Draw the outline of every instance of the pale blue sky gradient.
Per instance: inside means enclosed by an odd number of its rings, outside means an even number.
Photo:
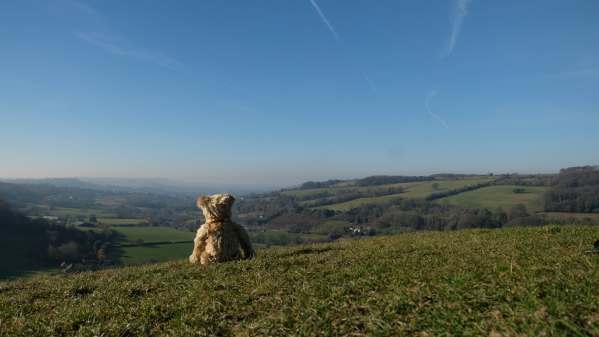
[[[415,0],[343,1],[325,0],[161,1],[7,0],[0,3],[0,177],[60,177],[83,176],[130,177],[165,177],[189,181],[287,185],[309,180],[355,177],[376,174],[426,174],[444,172],[551,172],[567,166],[599,163],[599,2],[594,0],[489,1],[485,0]]]

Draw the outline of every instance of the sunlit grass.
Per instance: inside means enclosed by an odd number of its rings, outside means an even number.
[[[56,335],[108,336],[161,335],[180,336],[201,335],[275,336],[352,335],[384,336],[389,335],[416,336],[481,335],[572,336],[599,335],[599,255],[583,254],[599,236],[599,227],[552,227],[497,230],[469,230],[453,232],[423,232],[358,240],[345,240],[335,243],[259,250],[257,259],[209,266],[191,266],[184,261],[125,268],[68,276],[38,276],[22,281],[0,283],[0,335],[11,336]]]

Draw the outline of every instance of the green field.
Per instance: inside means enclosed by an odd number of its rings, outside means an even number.
[[[345,202],[317,207],[340,211],[346,211],[353,208],[369,204],[376,204],[383,203],[402,198],[425,198],[433,193],[446,191],[466,186],[474,185],[488,181],[490,179],[486,177],[481,177],[480,178],[453,180],[440,180],[423,182],[407,183],[401,185],[407,189],[404,193],[376,197],[360,198]],[[438,184],[437,189],[432,188],[434,183]],[[382,185],[386,187],[390,185]]]
[[[59,208],[49,209],[47,215],[61,217],[68,217],[66,216],[73,217],[82,216],[86,218],[92,215],[103,218],[112,218],[116,217],[116,215],[106,210],[100,209],[90,209],[68,208],[63,208]]]
[[[113,227],[112,229],[126,237],[123,243],[134,243],[141,239],[146,243],[172,241],[192,241],[195,236],[195,232],[178,230],[170,227],[156,227],[145,226],[141,227]]]
[[[321,206],[315,208],[324,209],[328,209],[338,211],[346,211],[351,209],[357,207],[369,204],[376,204],[383,203],[403,198],[406,194],[403,193],[399,194],[395,194],[376,197],[360,198],[352,200],[345,202],[327,205]]]
[[[193,242],[189,241],[188,243],[164,244],[156,244],[158,245],[147,244],[139,246],[128,247],[124,247],[122,256],[121,257],[121,262],[125,265],[130,265],[141,264],[151,262],[162,262],[185,259],[190,255],[193,249]]]
[[[138,225],[147,223],[148,222],[144,219],[140,219],[120,218],[99,218],[96,220],[100,223],[111,225]]]
[[[437,202],[442,203],[465,206],[479,208],[495,209],[500,207],[507,211],[513,206],[517,204],[524,204],[527,208],[529,212],[535,212],[543,210],[542,199],[543,193],[548,189],[545,187],[527,187],[508,185],[497,185],[466,192],[438,200]],[[526,193],[513,193],[514,188],[524,188]]]
[[[195,236],[195,232],[183,231],[168,227],[113,227],[112,229],[124,236],[120,243],[123,245],[121,249],[120,262],[125,265],[146,263],[149,262],[159,262],[184,259],[190,254],[193,248],[193,240]],[[173,243],[164,243],[166,242],[175,242]]]
[[[585,336],[599,336],[599,254],[589,255],[584,253],[599,236],[599,227],[552,226],[547,227],[445,232],[419,232],[387,237],[342,241],[335,243],[259,250],[257,259],[209,266],[193,266],[182,261],[60,276],[36,276],[20,281],[0,282],[0,336],[139,336],[206,336],[210,335],[231,336]]]

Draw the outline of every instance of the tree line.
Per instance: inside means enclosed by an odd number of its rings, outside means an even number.
[[[103,231],[82,231],[77,229],[50,223],[43,219],[32,219],[12,210],[10,206],[4,201],[0,200],[0,249],[2,268],[5,272],[14,272],[23,271],[33,268],[47,266],[57,266],[62,262],[83,262],[99,264],[108,260],[108,255],[115,233],[109,230]]]
[[[551,191],[546,192],[544,202],[546,211],[571,212],[594,213],[599,213],[599,168],[590,166],[585,166],[581,167],[574,167],[561,170],[559,174],[553,178]]]

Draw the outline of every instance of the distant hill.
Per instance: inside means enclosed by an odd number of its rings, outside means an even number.
[[[94,190],[106,192],[139,193],[148,193],[175,196],[194,196],[226,192],[227,191],[241,195],[252,193],[269,191],[273,187],[260,185],[212,184],[186,183],[164,178],[108,178],[86,177],[81,177],[77,178],[53,178],[31,179],[4,179],[0,178],[0,182],[22,185],[46,185],[63,188],[74,188]]]
[[[344,240],[334,243],[259,250],[257,259],[209,266],[193,266],[184,261],[114,269],[63,276],[36,276],[29,279],[0,283],[0,335],[11,336],[87,335],[126,336],[156,335],[192,336],[482,336],[595,336],[599,331],[599,254],[585,255],[599,235],[598,227],[551,226],[539,228],[412,233],[394,236],[357,240]]]
[[[77,178],[44,178],[42,179],[0,179],[3,182],[21,185],[47,185],[57,187],[69,188],[92,189],[103,189],[102,185],[92,183],[83,181]]]

